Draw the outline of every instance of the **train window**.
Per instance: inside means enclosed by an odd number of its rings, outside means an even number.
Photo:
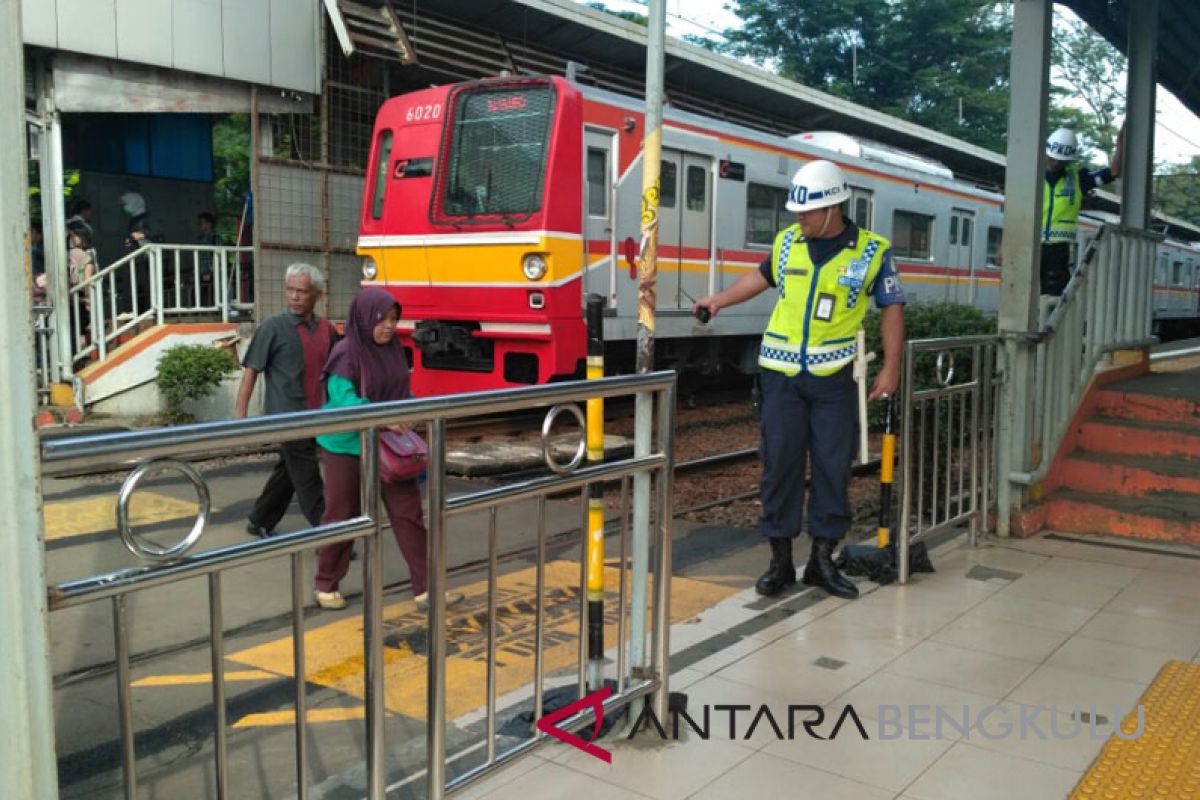
[[[965,216],[962,218],[961,239],[962,246],[967,247],[971,247],[972,223],[972,218]]]
[[[389,168],[388,170],[393,136],[392,131],[388,130],[383,133],[380,139],[377,160],[375,167],[375,181],[371,206],[373,219],[378,220],[382,218]]]
[[[850,215],[855,224],[864,229],[872,230],[873,206],[873,196],[871,191],[856,187],[851,187]]]
[[[1179,260],[1173,262],[1172,279],[1172,285],[1181,286],[1184,284],[1183,273],[1183,261]]]
[[[608,162],[607,153],[601,148],[588,148],[587,155],[587,174],[588,212],[590,216],[603,217],[607,216],[608,184]]]
[[[892,243],[894,256],[898,258],[930,259],[932,254],[931,245],[934,217],[909,211],[895,210],[893,217]]]
[[[788,196],[788,190],[749,182],[747,194],[746,225],[746,245],[762,245],[769,246],[773,244],[776,233],[785,226],[786,214],[785,204]]]
[[[999,267],[1001,263],[1001,249],[1003,228],[989,225],[987,233],[987,244],[986,265],[994,267]]]
[[[660,208],[674,208],[676,204],[677,167],[674,162],[662,161],[660,176]]]
[[[541,208],[555,97],[553,87],[547,83],[464,90],[454,93],[451,137],[440,160],[443,172],[435,211],[451,217],[473,217],[479,215],[528,215]]]
[[[959,219],[957,214],[952,214],[950,219],[949,230],[949,243],[955,246],[958,242],[958,221]]]
[[[687,168],[686,200],[688,211],[704,211],[706,204],[706,172],[702,166],[692,165]]]

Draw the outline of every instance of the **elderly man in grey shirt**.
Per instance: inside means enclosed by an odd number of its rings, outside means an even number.
[[[235,417],[244,419],[259,373],[265,376],[265,413],[272,414],[321,408],[324,401],[321,374],[337,334],[331,323],[313,313],[315,306],[325,289],[325,278],[318,268],[297,262],[288,267],[285,279],[287,311],[269,318],[258,328],[243,358],[244,369],[236,400]],[[324,495],[314,439],[287,441],[280,444],[280,457],[249,516],[246,532],[259,537],[271,536],[295,495],[309,524],[318,525],[324,512]]]

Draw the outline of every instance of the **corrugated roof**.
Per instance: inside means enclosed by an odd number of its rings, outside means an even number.
[[[1195,0],[1159,0],[1159,21],[1157,41],[1158,82],[1170,91],[1194,114],[1200,115],[1200,40],[1200,4]],[[1145,13],[1144,4],[1129,0],[1061,0],[1061,4],[1069,8],[1121,52],[1127,54],[1128,46],[1128,25],[1130,9],[1136,7],[1140,13]]]

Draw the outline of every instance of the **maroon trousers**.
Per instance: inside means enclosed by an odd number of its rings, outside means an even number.
[[[416,479],[397,483],[381,483],[382,500],[397,543],[408,566],[414,596],[426,592],[427,574],[427,532],[424,524],[419,486]],[[320,454],[325,470],[325,511],[321,520],[322,524],[345,520],[361,514],[360,477],[360,462],[359,457],[328,452],[322,448]],[[354,542],[342,542],[318,548],[315,587],[322,592],[334,592],[348,570]]]

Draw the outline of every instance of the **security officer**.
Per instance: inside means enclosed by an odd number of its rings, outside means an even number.
[[[1074,131],[1059,127],[1046,141],[1047,166],[1043,188],[1043,206],[1040,280],[1041,294],[1057,297],[1062,295],[1072,275],[1073,247],[1076,241],[1078,217],[1085,197],[1099,185],[1110,183],[1120,176],[1122,159],[1124,126],[1118,134],[1116,148],[1108,168],[1093,171],[1081,170],[1077,160],[1081,151]]]
[[[779,295],[760,347],[762,480],[760,529],[771,544],[771,565],[756,583],[757,593],[771,597],[796,581],[791,542],[803,530],[806,468],[811,457],[812,489],[808,509],[808,528],[813,544],[802,582],[843,598],[857,598],[857,588],[837,570],[831,557],[837,542],[845,537],[852,520],[848,491],[857,438],[857,407],[852,362],[856,354],[856,338],[871,296],[882,310],[884,361],[869,398],[886,398],[897,390],[904,335],[903,293],[887,239],[860,228],[844,217],[843,206],[851,192],[841,169],[829,161],[813,161],[800,168],[792,179],[786,209],[797,213],[796,222],[777,235],[770,258],[723,291],[695,302],[694,313],[706,308],[711,315],[775,287]]]

